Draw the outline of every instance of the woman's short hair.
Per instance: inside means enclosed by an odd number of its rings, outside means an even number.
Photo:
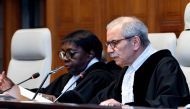
[[[85,52],[90,53],[92,50],[94,53],[96,58],[100,60],[101,60],[102,50],[103,49],[102,44],[101,42],[95,34],[90,31],[86,30],[78,30],[76,31],[75,31],[69,34],[63,38],[61,44],[62,42],[62,46],[64,43],[68,43],[67,42],[76,44],[76,46],[81,47]]]

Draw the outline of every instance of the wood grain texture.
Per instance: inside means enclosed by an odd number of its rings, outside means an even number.
[[[45,9],[44,10],[44,21],[46,26],[51,29],[52,35],[53,59],[52,68],[63,65],[62,64],[58,57],[58,53],[60,49],[60,40],[67,34],[75,30],[80,29],[86,29],[91,31],[95,33],[99,38],[103,44],[103,46],[106,41],[106,24],[117,17],[122,16],[135,16],[143,21],[148,27],[150,32],[175,32],[178,37],[180,33],[184,28],[184,23],[183,19],[184,11],[186,5],[190,0],[44,0]],[[19,20],[20,13],[19,12],[19,3],[16,3],[20,0],[6,0],[5,23],[5,45],[8,48],[4,49],[5,53],[5,67],[9,61],[10,55],[10,42],[12,35],[16,28],[19,28],[20,23]],[[52,80],[58,76],[62,74],[62,71],[52,76]],[[15,19],[12,19],[13,16],[19,16]],[[105,51],[106,49],[105,45],[104,47]]]

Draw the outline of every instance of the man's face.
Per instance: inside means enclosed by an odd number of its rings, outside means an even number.
[[[74,75],[76,75],[83,71],[88,64],[90,60],[90,56],[89,56],[90,54],[85,52],[82,48],[77,46],[73,43],[64,43],[62,46],[61,50],[62,52],[62,59],[64,63],[64,64],[68,71]]]
[[[122,66],[120,67],[131,65],[133,61],[134,57],[133,58],[134,51],[132,42],[131,42],[133,37],[132,37],[128,39],[124,39],[126,38],[121,35],[121,27],[115,27],[107,31],[107,51],[111,58],[115,61],[117,65]]]

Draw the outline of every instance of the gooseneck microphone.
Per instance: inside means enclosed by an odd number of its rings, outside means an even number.
[[[29,78],[17,84],[18,85],[19,85],[31,79],[35,79],[39,77],[40,75],[38,72],[34,74]]]
[[[43,85],[47,79],[49,75],[53,74],[60,70],[64,68],[64,66],[62,66],[55,68],[55,69],[50,71],[46,76],[40,85],[33,98],[31,99],[34,100],[41,89]]]
[[[39,77],[40,75],[38,72],[36,74],[35,72],[32,76],[25,80],[15,85],[19,85],[31,79],[35,79]],[[2,93],[3,93],[11,89],[12,87],[9,88],[1,92]]]
[[[53,74],[60,70],[64,68],[64,66],[59,66],[61,67],[58,67],[53,70],[51,70],[49,74]]]

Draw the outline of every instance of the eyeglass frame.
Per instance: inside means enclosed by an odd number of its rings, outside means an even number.
[[[66,50],[67,51],[61,50],[59,52],[59,58],[62,60],[64,60],[64,58],[71,59],[74,57],[77,52],[78,54],[78,51]],[[71,53],[71,51],[72,51],[72,52]]]
[[[131,37],[126,37],[122,39],[114,40],[108,42],[107,41],[105,45],[106,45],[108,48],[109,44],[112,49],[116,48],[119,43],[123,40],[127,40],[134,37],[135,36],[129,36]]]

